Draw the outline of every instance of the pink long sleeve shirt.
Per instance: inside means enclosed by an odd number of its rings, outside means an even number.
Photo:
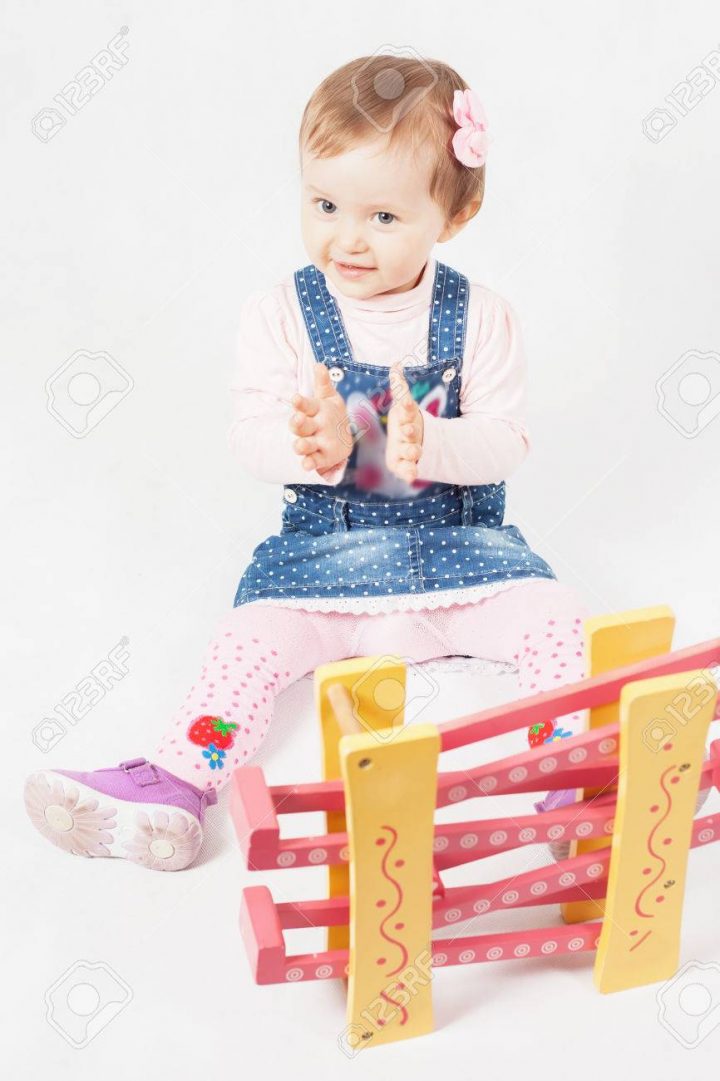
[[[462,485],[500,483],[523,462],[530,445],[526,421],[526,362],[520,330],[513,309],[504,298],[480,283],[471,281],[467,315],[467,330],[460,389],[460,417],[443,419],[425,411],[423,444],[417,474],[423,480]],[[253,291],[241,306],[235,365],[230,387],[233,400],[233,418],[228,433],[228,446],[252,476],[271,483],[339,484],[345,474],[345,463],[327,471],[305,470],[292,444],[296,438],[289,428],[294,393],[313,396],[315,359],[290,274],[272,289]],[[416,287],[405,292],[362,299],[344,296],[327,276],[326,285],[339,307],[356,361],[389,366],[400,358],[404,365],[425,363],[431,293],[436,261],[431,256]],[[414,595],[379,598],[345,599],[278,599],[278,604],[315,610],[381,611],[463,603],[518,583],[498,582],[432,596]]]

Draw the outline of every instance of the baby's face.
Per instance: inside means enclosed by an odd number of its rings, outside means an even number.
[[[431,163],[428,154],[418,150],[415,156],[402,146],[388,150],[386,136],[372,143],[365,143],[333,158],[317,158],[304,151],[302,157],[302,233],[305,246],[312,262],[346,295],[365,299],[383,293],[398,293],[412,288],[416,283],[432,248],[445,229],[445,214],[428,194]],[[342,264],[354,264],[365,269],[354,271],[345,269]]]

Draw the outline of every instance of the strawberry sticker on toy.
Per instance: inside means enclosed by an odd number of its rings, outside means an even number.
[[[187,733],[189,740],[198,745],[207,748],[212,744],[219,750],[226,750],[234,745],[234,731],[239,727],[235,723],[223,721],[220,717],[209,715],[203,715],[192,722]]]
[[[545,721],[530,726],[528,730],[528,742],[531,747],[539,746],[545,742],[547,738],[552,736],[553,732],[553,725],[552,721]]]

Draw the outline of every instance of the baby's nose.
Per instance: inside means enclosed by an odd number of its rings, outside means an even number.
[[[360,223],[351,219],[342,223],[339,227],[338,242],[341,252],[345,255],[349,257],[356,255],[367,250],[367,245],[364,236],[364,231]]]

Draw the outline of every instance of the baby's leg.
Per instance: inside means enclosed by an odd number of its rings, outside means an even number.
[[[354,655],[358,616],[351,613],[310,612],[256,602],[234,608],[222,620],[208,646],[200,672],[162,738],[153,760],[175,775],[203,789],[222,788],[235,767],[247,764],[259,747],[271,721],[276,696],[290,684],[322,664]]]
[[[431,613],[446,639],[448,652],[501,661],[516,665],[518,670],[518,689],[522,697],[559,687],[564,683],[577,681],[585,676],[584,640],[582,623],[591,613],[580,597],[571,587],[552,579],[529,579],[474,603],[458,605]],[[582,716],[578,712],[556,719],[555,728],[574,734],[582,730]]]
[[[311,613],[270,605],[252,604],[232,609],[222,621],[208,647],[202,669],[151,761],[144,758],[128,759],[117,766],[89,771],[40,769],[29,776],[25,788],[25,804],[32,822],[43,836],[65,851],[88,856],[118,856],[152,869],[180,870],[193,862],[202,842],[205,808],[218,800],[216,791],[230,776],[234,767],[247,762],[259,746],[270,723],[275,697],[283,688],[321,663],[353,655],[357,617],[349,613]]]
[[[474,604],[455,606],[447,611],[442,624],[450,652],[512,663],[518,668],[518,691],[525,697],[585,678],[585,654],[582,622],[591,612],[573,589],[555,580],[543,579],[525,581]],[[574,712],[555,719],[552,735],[548,732],[544,738],[561,738],[585,730],[582,713]],[[539,812],[562,806],[577,799],[575,789],[550,792],[533,806]],[[550,845],[555,859],[565,858],[568,846]]]

